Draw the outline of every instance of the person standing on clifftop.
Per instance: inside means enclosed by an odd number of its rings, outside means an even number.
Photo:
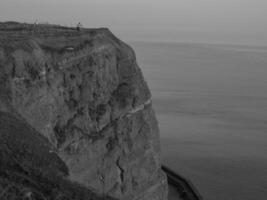
[[[81,30],[82,26],[83,25],[79,22],[77,25],[76,30],[79,31]]]
[[[31,26],[31,31],[32,33],[36,32],[37,28],[38,22],[36,19],[35,21]]]

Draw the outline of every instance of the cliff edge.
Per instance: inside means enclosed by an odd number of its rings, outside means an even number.
[[[82,29],[81,31],[71,28],[49,25],[39,25],[13,23],[0,23],[0,110],[13,115],[22,120],[47,139],[51,146],[49,151],[53,152],[61,159],[68,170],[67,180],[91,189],[100,195],[105,195],[120,199],[136,199],[167,200],[167,183],[165,174],[161,170],[159,131],[154,112],[152,108],[150,92],[137,64],[134,52],[130,47],[118,39],[107,29]]]

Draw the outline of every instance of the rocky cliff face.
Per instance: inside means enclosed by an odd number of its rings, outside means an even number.
[[[19,116],[49,140],[53,147],[53,151],[63,160],[69,171],[68,179],[94,190],[99,194],[106,194],[119,199],[166,199],[167,193],[167,185],[165,175],[161,172],[159,134],[158,127],[154,112],[151,106],[150,92],[135,59],[135,54],[131,48],[119,40],[108,29],[86,29],[79,31],[62,27],[53,26],[16,24],[9,25],[5,24],[0,24],[0,110]]]
[[[2,112],[0,111],[0,175],[0,199],[3,200],[90,200],[113,200],[110,197],[97,194],[88,188],[82,186],[67,179],[68,169],[64,163],[55,153],[50,151],[51,147],[47,139],[34,130],[23,120],[19,119],[8,113]]]

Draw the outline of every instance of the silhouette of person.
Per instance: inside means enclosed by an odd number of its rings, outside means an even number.
[[[80,31],[82,26],[83,25],[79,22],[77,25],[76,29],[78,30],[76,31]]]

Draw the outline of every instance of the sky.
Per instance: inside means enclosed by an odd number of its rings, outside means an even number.
[[[79,21],[86,27],[108,27],[116,35],[122,39],[128,41],[147,41],[170,42],[187,42],[210,43],[222,43],[237,44],[260,45],[267,46],[267,0],[131,0],[38,0],[0,0],[0,21],[7,21],[34,22],[36,19],[39,22],[46,22],[71,26],[75,26]]]

